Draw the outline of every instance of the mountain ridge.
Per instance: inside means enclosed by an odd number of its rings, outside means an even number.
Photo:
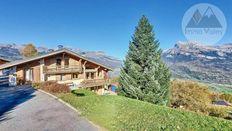
[[[225,44],[221,45],[208,45],[200,44],[196,42],[177,42],[173,49],[172,48],[163,53],[162,58],[168,66],[172,72],[172,76],[175,78],[191,79],[200,81],[217,83],[224,84],[232,84],[232,80],[230,80],[230,76],[232,76],[232,44],[230,43]]]

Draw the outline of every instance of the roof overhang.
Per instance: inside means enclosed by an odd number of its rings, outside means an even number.
[[[0,56],[0,60],[8,62],[12,61],[11,60],[1,57]]]

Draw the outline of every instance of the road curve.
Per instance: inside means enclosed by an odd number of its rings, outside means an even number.
[[[32,89],[27,87],[0,87],[0,131],[11,131],[15,130],[20,131],[92,131],[99,130],[87,120],[79,115],[79,114],[68,107],[54,98],[48,95],[38,91]]]

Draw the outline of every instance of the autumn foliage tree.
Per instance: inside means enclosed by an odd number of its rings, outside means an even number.
[[[28,57],[35,56],[38,54],[36,47],[32,44],[30,44],[32,43],[28,44],[22,49],[21,53],[24,57]]]

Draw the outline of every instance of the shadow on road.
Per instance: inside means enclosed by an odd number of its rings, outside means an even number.
[[[29,86],[20,86],[14,87],[0,86],[0,124],[3,121],[11,119],[12,118],[8,115],[12,112],[13,112],[15,107],[20,104],[34,97],[33,93],[35,90]]]

